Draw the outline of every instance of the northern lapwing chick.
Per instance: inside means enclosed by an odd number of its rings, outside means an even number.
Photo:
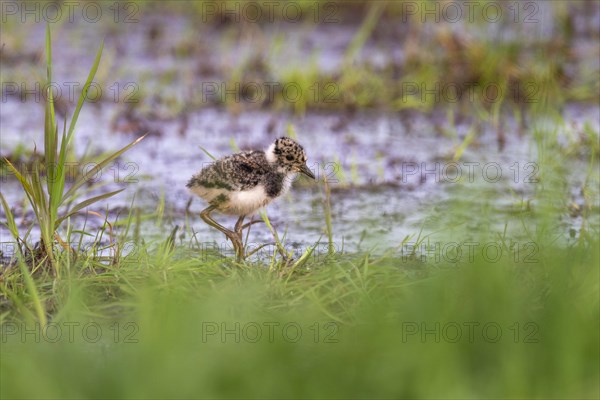
[[[291,138],[282,137],[277,139],[264,151],[246,151],[234,154],[217,160],[204,168],[190,179],[186,186],[194,193],[208,202],[209,206],[200,213],[201,218],[209,225],[224,233],[231,240],[235,250],[238,261],[245,257],[242,239],[242,231],[253,223],[243,224],[245,217],[253,214],[276,198],[284,194],[288,191],[295,176],[299,172],[315,180],[314,175],[308,167],[306,163],[307,158],[303,147]],[[225,214],[240,216],[233,231],[229,230],[218,223],[210,216],[214,210]]]

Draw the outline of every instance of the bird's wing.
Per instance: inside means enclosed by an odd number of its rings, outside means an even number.
[[[223,188],[229,190],[241,190],[253,187],[260,183],[263,177],[268,171],[268,164],[263,152],[259,151],[254,151],[250,152],[243,152],[228,156],[218,160],[201,170],[198,174],[193,177],[188,186],[192,186],[198,184],[205,187],[214,188]]]

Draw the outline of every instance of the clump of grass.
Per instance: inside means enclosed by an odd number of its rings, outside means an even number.
[[[79,176],[67,190],[65,186],[68,168],[66,168],[68,150],[72,142],[78,117],[99,64],[103,48],[101,44],[79,99],[68,128],[65,118],[61,136],[56,119],[51,87],[48,89],[45,105],[44,148],[43,165],[39,159],[33,161],[33,170],[23,173],[8,160],[4,160],[8,167],[19,181],[36,216],[36,221],[41,233],[40,240],[43,260],[48,262],[51,267],[52,273],[57,277],[61,277],[61,263],[57,262],[54,252],[54,245],[59,238],[57,232],[62,224],[71,216],[91,205],[119,193],[122,189],[92,197],[74,204],[68,210],[63,210],[63,206],[75,202],[80,195],[79,189],[86,181],[86,176]],[[140,141],[142,137],[120,150],[100,160],[90,172],[91,175],[96,174],[111,162]],[[47,82],[52,82],[52,50],[50,29],[47,25],[46,36],[46,50]],[[17,242],[24,242],[13,225],[9,230]],[[6,215],[10,215],[11,211],[3,196],[2,203]],[[41,172],[43,168],[46,172],[45,186]]]

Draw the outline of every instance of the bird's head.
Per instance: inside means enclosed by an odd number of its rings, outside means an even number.
[[[293,139],[286,137],[282,137],[275,140],[266,151],[266,156],[268,161],[276,166],[279,171],[286,174],[299,172],[313,179],[316,179],[314,175],[308,167],[306,163],[307,158],[303,147]]]

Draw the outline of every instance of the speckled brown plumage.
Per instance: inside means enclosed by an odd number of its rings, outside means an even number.
[[[190,180],[187,185],[188,189],[197,186],[202,186],[208,188],[221,188],[231,191],[240,191],[252,189],[259,184],[265,184],[269,186],[268,194],[272,197],[276,197],[281,190],[284,174],[280,173],[267,162],[264,151],[248,151],[234,154],[215,161],[195,175]]]
[[[204,168],[190,179],[186,186],[209,203],[223,213],[238,215],[248,215],[286,192],[297,172],[301,172],[315,178],[306,165],[306,155],[301,145],[289,138],[279,138],[265,151],[247,151],[234,154],[217,160]]]

